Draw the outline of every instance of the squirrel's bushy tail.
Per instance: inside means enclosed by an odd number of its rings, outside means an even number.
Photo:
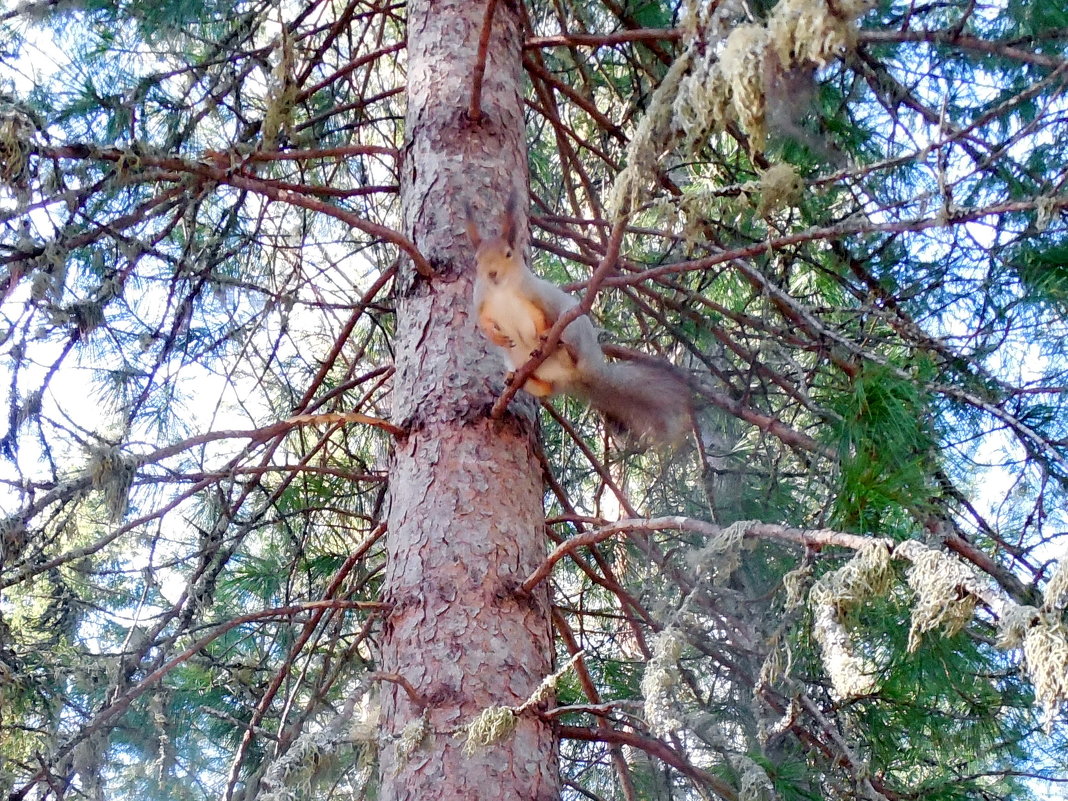
[[[659,444],[677,444],[685,435],[691,423],[689,386],[669,367],[636,362],[610,363],[604,362],[594,375],[586,376],[573,389],[573,393],[587,401],[604,416],[610,427],[624,431],[635,439],[655,442]]]

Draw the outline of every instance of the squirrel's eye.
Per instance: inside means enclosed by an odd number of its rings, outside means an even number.
[[[505,254],[504,253],[505,258],[511,258],[512,256],[512,251],[509,247],[509,249],[506,249]]]

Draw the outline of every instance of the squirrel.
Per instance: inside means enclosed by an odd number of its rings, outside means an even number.
[[[690,400],[688,387],[669,365],[638,363],[609,363],[606,359],[590,316],[584,314],[566,325],[559,343],[524,383],[523,389],[539,398],[563,393],[584,400],[603,414],[610,428],[623,431],[635,438],[673,445],[685,435],[690,421]],[[466,220],[467,233],[475,249],[476,274],[473,299],[478,325],[489,341],[499,349],[511,371],[525,365],[542,345],[544,336],[560,316],[578,304],[575,298],[556,285],[533,274],[516,244],[515,199],[512,195],[502,213],[500,235],[483,238],[468,206]]]

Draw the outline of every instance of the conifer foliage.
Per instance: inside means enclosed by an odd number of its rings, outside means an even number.
[[[942,801],[1065,797],[1068,735],[1068,13],[1060,3],[874,0],[312,0],[226,3],[215,0],[26,0],[0,11],[0,787],[8,799],[225,799],[501,798]],[[571,291],[593,318],[609,358],[663,364],[692,395],[692,426],[683,442],[654,446],[621,436],[576,398],[532,399],[508,377],[469,313],[474,251],[464,232],[465,212],[492,228],[511,193],[521,198],[519,242],[535,273]]]

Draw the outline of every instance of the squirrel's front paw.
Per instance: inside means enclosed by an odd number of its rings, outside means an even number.
[[[510,349],[515,346],[514,340],[500,332],[499,330],[495,330],[488,336],[493,344],[499,347]]]
[[[547,397],[553,394],[554,390],[554,384],[550,381],[544,380],[532,375],[524,384],[524,388],[527,392],[536,397]]]

